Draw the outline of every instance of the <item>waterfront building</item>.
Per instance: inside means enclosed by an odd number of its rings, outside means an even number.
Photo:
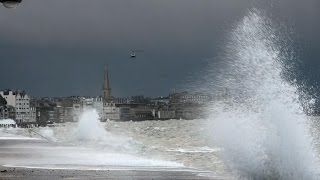
[[[74,120],[73,107],[66,107],[62,108],[64,109],[64,122],[71,122],[76,121],[78,120]]]
[[[170,103],[170,98],[168,97],[161,97],[163,96],[151,99],[151,101],[150,102],[154,105],[156,106],[167,105]]]
[[[175,118],[180,119],[189,119],[204,118],[205,116],[204,110],[205,108],[213,99],[209,94],[201,93],[197,93],[181,92],[179,93],[173,93],[169,95],[170,100],[169,105],[169,109],[173,111],[175,111]]]
[[[137,121],[142,120],[150,120],[154,119],[153,110],[153,108],[152,107],[145,104],[130,104],[130,119],[133,120]]]
[[[47,111],[46,112],[42,112],[42,116],[47,116],[43,119],[49,123],[56,122],[56,123],[73,122],[78,121],[80,115],[82,110],[82,106],[86,107],[89,106],[88,100],[83,97],[71,96],[69,97],[63,97],[48,99],[45,100],[46,104],[48,104],[49,103],[51,107],[49,108],[44,108],[43,110]],[[40,104],[40,108],[42,106],[45,104]]]
[[[36,107],[36,121],[38,125],[42,126],[46,126],[46,125],[57,121],[57,113],[55,107],[56,107],[56,103],[53,102],[53,99],[49,98],[41,98],[37,99],[32,99],[31,102],[33,107]]]
[[[36,113],[36,107],[30,107],[30,117],[29,122],[36,123],[36,118],[37,120]]]
[[[131,97],[116,97],[118,98],[114,98],[113,101],[114,103],[119,104],[130,104],[131,102]]]
[[[50,124],[54,122],[61,122],[59,121],[63,122],[65,120],[63,119],[59,119],[58,114],[58,112],[56,108],[53,110],[48,110],[47,113],[48,120],[47,118],[47,123]]]
[[[112,102],[105,102],[103,106],[103,111],[105,115],[103,121],[106,120],[116,120],[114,121],[120,120],[120,109],[114,105],[116,104]]]
[[[81,97],[80,100],[80,105],[82,109],[92,108],[94,101],[94,99],[93,98],[89,98]]]
[[[26,94],[25,91],[17,91],[16,94],[16,114],[16,121],[17,123],[30,122],[35,122],[35,120],[31,119],[31,113],[30,104],[30,99],[29,95]]]
[[[126,121],[130,120],[131,117],[129,116],[131,115],[130,111],[130,107],[126,106],[122,107],[117,107],[119,108],[120,118],[121,121]]]
[[[82,111],[81,104],[76,102],[74,104],[73,102],[72,111],[72,116],[73,116],[72,118],[74,122],[78,121],[81,113]]]
[[[6,101],[8,106],[10,107],[14,107],[16,111],[12,111],[11,109],[11,113],[14,112],[15,112],[15,120],[17,124],[31,124],[36,122],[35,113],[35,109],[30,107],[30,96],[23,90],[18,90],[14,91],[10,90],[2,90],[1,92],[0,90],[0,94]]]
[[[16,105],[16,92],[11,90],[1,90],[0,93],[1,96],[6,99],[7,105],[9,105],[15,107]]]
[[[155,115],[157,119],[165,120],[166,119],[173,119],[177,116],[176,115],[175,111],[165,110],[159,110],[158,112],[157,110]]]
[[[200,104],[204,104],[209,103],[212,99],[210,95],[209,94],[201,93],[193,93],[185,92],[182,92],[178,93],[173,93],[169,95],[170,101],[171,104],[178,103],[183,103]]]
[[[147,97],[142,96],[144,95],[140,95],[138,96],[132,96],[131,99],[130,104],[151,104],[151,98]]]
[[[59,123],[61,123],[66,122],[65,113],[65,108],[67,107],[58,106],[54,108],[54,111],[48,111],[48,113],[49,117],[48,122],[52,122],[50,117],[54,117],[55,117],[54,122]],[[55,112],[56,114],[56,115],[54,114]],[[51,113],[51,116],[50,115]]]

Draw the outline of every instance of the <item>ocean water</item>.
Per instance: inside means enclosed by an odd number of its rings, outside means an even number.
[[[0,161],[9,167],[27,167],[93,169],[120,168],[167,168],[179,170],[181,168],[191,168],[212,173],[213,175],[232,176],[241,179],[257,179],[241,173],[238,171],[258,170],[260,163],[265,162],[266,155],[263,155],[265,148],[275,148],[273,156],[280,156],[275,160],[280,160],[281,156],[287,157],[281,163],[297,163],[297,173],[301,165],[292,158],[309,157],[298,152],[306,148],[297,146],[293,149],[281,148],[289,143],[304,142],[303,135],[300,140],[294,134],[301,135],[299,131],[300,126],[296,124],[290,125],[290,121],[286,121],[283,125],[292,129],[286,129],[281,132],[269,134],[267,128],[273,131],[274,127],[264,125],[258,128],[260,121],[255,122],[252,118],[259,116],[250,116],[240,115],[246,111],[232,112],[226,110],[227,115],[216,114],[216,119],[174,120],[163,121],[121,122],[110,121],[103,123],[94,118],[95,111],[88,111],[84,117],[90,117],[84,121],[95,121],[91,123],[85,123],[87,128],[98,128],[96,136],[92,135],[92,131],[87,131],[81,127],[83,122],[58,124],[54,127],[47,127],[33,128],[33,130],[14,128],[0,130],[0,136],[6,138],[31,138],[47,141],[54,146],[43,147],[31,146],[24,144],[17,148],[21,150],[20,154],[26,153],[25,149],[34,148],[33,152],[45,154],[39,158],[32,156],[28,159],[2,159]],[[272,119],[279,121],[289,114],[279,113],[279,109],[275,108],[266,114],[264,121],[275,123]],[[274,139],[261,144],[261,136],[267,134]],[[289,164],[288,169],[292,168],[296,164]],[[251,163],[256,163],[255,168],[251,167]],[[301,173],[307,173],[306,169],[302,169]],[[223,123],[219,121],[220,118],[224,119]],[[310,153],[310,150],[301,152]],[[224,141],[219,142],[220,138]]]
[[[100,169],[113,167],[158,168],[168,168],[173,169],[190,168],[202,171],[211,172],[215,175],[226,175],[222,161],[217,158],[216,153],[222,149],[212,145],[207,135],[203,132],[209,130],[207,129],[208,120],[203,119],[189,120],[148,121],[136,122],[116,122],[110,121],[102,123],[98,120],[97,112],[94,110],[87,110],[81,115],[79,123],[70,123],[58,124],[54,127],[41,127],[30,130],[17,128],[1,129],[0,136],[30,137],[44,140],[56,146],[47,148],[41,147],[33,151],[41,152],[45,158],[36,158],[17,161],[7,160],[14,163],[7,163],[7,166],[15,166],[53,168],[65,168],[76,167],[84,169]],[[30,148],[24,145],[20,148]]]

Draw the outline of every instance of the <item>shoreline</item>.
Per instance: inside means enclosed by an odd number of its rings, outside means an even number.
[[[28,180],[47,179],[125,179],[157,179],[162,180],[166,179],[195,180],[226,180],[232,178],[211,175],[210,172],[191,170],[186,169],[174,170],[152,168],[148,169],[134,169],[132,166],[131,169],[124,169],[115,167],[110,167],[110,169],[98,170],[91,170],[69,169],[46,169],[32,168],[14,167],[10,167],[0,166],[0,179],[24,179]]]
[[[110,165],[92,164],[92,162],[84,163],[80,161],[75,161],[74,157],[66,155],[77,149],[77,147],[63,149],[63,147],[57,147],[53,144],[40,139],[20,137],[5,137],[0,140],[0,179],[21,179],[25,180],[60,179],[139,179],[157,179],[161,180],[170,179],[175,179],[198,180],[231,179],[224,177],[215,175],[214,172],[198,170],[193,168],[169,166],[159,166],[155,165],[151,166],[143,165],[116,165],[111,163]],[[50,151],[64,150],[60,157],[56,153],[54,157],[45,155],[50,148]],[[79,158],[84,158],[82,161],[98,152],[84,151],[84,156],[74,156]],[[36,164],[32,163],[32,160],[35,160]],[[135,164],[140,161],[138,159]],[[97,160],[104,156],[99,157]],[[107,161],[109,159],[103,159]]]

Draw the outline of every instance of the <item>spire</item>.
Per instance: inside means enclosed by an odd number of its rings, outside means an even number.
[[[103,88],[105,89],[109,89],[109,82],[108,71],[107,66],[105,66],[104,75],[104,79]]]
[[[104,80],[102,90],[102,97],[106,100],[110,99],[111,97],[111,89],[109,83],[109,79],[107,66],[105,66],[104,75]]]

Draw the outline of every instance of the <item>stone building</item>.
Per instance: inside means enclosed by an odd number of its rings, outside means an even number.
[[[73,116],[72,118],[74,122],[78,121],[81,113],[82,111],[81,104],[76,102],[74,104],[73,102],[72,111],[72,116]]]
[[[29,95],[28,95],[23,91],[19,91],[21,92],[16,92],[16,106],[15,104],[16,112],[16,122],[18,123],[29,122],[33,122],[37,121],[35,119],[31,119],[32,115],[30,107],[30,99]]]
[[[36,114],[35,112],[36,117],[36,121],[38,125],[43,126],[47,126],[45,125],[50,124],[56,121],[57,117],[55,109],[56,105],[57,104],[53,102],[53,99],[49,98],[40,98],[38,99],[34,98],[31,100],[32,106],[36,108]]]
[[[184,104],[188,103],[193,104],[205,104],[211,101],[212,99],[212,98],[209,94],[201,93],[193,93],[185,92],[182,92],[178,93],[173,93],[169,95],[170,101],[171,104],[178,103],[184,103]]]
[[[172,111],[168,110],[157,110],[159,111],[155,111],[155,115],[154,116],[158,119],[164,120],[169,119],[174,119],[176,116],[176,112],[171,110]]]
[[[74,120],[73,107],[64,107],[58,106],[54,108],[54,110],[56,114],[55,117],[56,115],[56,120],[54,122],[60,123],[67,122],[73,122]]]
[[[30,96],[23,90],[18,90],[14,91],[10,90],[2,90],[1,92],[0,90],[0,94],[6,101],[8,106],[14,107],[15,109],[15,111],[10,110],[12,111],[10,112],[15,112],[15,120],[17,124],[28,123],[26,124],[32,123],[30,124],[36,123],[36,120],[35,109],[30,107]]]
[[[116,104],[112,102],[104,102],[103,107],[103,113],[105,114],[104,119],[102,119],[103,121],[108,120],[120,120],[120,109],[114,105]]]

